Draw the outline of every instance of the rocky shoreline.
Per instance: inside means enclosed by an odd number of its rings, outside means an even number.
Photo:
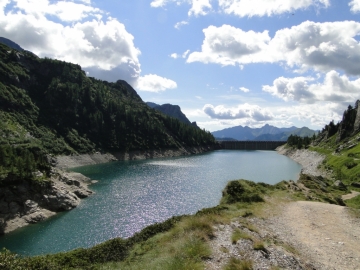
[[[79,173],[69,172],[65,172],[57,169],[53,169],[49,180],[36,182],[37,181],[29,182],[25,181],[15,186],[1,188],[0,195],[0,234],[4,234],[25,226],[29,224],[33,224],[46,219],[54,215],[58,212],[70,210],[78,206],[82,198],[85,198],[94,192],[88,189],[88,185],[91,184],[91,180]]]
[[[276,151],[280,154],[284,155],[290,158],[301,165],[303,167],[301,171],[302,174],[305,174],[313,176],[320,176],[327,177],[327,172],[323,171],[318,168],[322,163],[325,158],[326,157],[316,152],[307,150],[308,149],[298,149],[288,148],[284,145],[277,148]]]
[[[92,182],[90,179],[79,173],[64,171],[67,169],[81,166],[98,164],[121,160],[134,160],[183,156],[197,154],[215,150],[215,147],[210,146],[206,147],[194,147],[190,148],[159,150],[110,153],[98,153],[68,156],[51,157],[51,162],[54,167],[52,171],[50,179],[41,186],[35,184],[23,183],[15,187],[10,187],[1,189],[0,194],[0,234],[8,233],[18,228],[44,220],[54,215],[58,212],[70,210],[78,206],[82,199],[87,197],[93,193],[88,187]],[[324,157],[318,153],[306,150],[289,149],[282,146],[277,149],[278,153],[289,157],[303,166],[302,173],[318,176],[325,174],[318,169],[318,165],[323,161]]]
[[[193,147],[178,149],[157,150],[110,153],[99,153],[65,156],[50,156],[49,159],[53,167],[50,179],[45,181],[41,180],[30,183],[25,181],[15,186],[1,188],[0,193],[0,235],[13,231],[24,226],[42,221],[54,215],[58,212],[67,211],[72,209],[78,206],[82,199],[87,197],[93,193],[88,187],[93,181],[87,177],[79,173],[71,172],[67,172],[66,169],[88,165],[92,165],[110,162],[120,160],[134,160],[183,156],[197,154],[215,150],[215,146],[206,146],[202,147]],[[39,171],[39,177],[43,176]]]
[[[190,147],[178,149],[147,150],[139,151],[124,152],[106,153],[102,153],[98,152],[90,154],[83,154],[67,156],[59,156],[51,158],[52,165],[60,169],[66,169],[88,165],[92,165],[110,162],[114,161],[133,160],[139,160],[159,158],[166,158],[184,156],[204,153],[217,149],[217,146],[202,146],[200,147]]]

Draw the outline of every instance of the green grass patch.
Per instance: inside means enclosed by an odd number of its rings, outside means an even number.
[[[349,207],[355,208],[356,209],[360,209],[360,195],[357,196],[351,199],[345,201],[346,205]]]
[[[226,270],[252,270],[253,268],[253,262],[249,260],[240,260],[233,257],[231,257],[229,261],[225,266],[223,269]]]
[[[241,230],[237,228],[233,231],[233,232],[231,236],[231,240],[232,244],[236,244],[240,239],[245,239],[252,240],[252,237],[248,234]]]

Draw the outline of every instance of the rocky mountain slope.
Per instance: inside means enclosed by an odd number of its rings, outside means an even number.
[[[160,105],[155,103],[149,102],[145,103],[150,107],[163,113],[168,116],[173,117],[177,119],[183,123],[197,127],[197,126],[196,122],[191,122],[181,110],[181,109],[178,105],[166,104]]]
[[[5,231],[10,220],[35,215],[35,209],[46,209],[51,212],[71,209],[86,192],[74,191],[84,185],[75,185],[61,184],[62,189],[57,187],[58,179],[62,179],[62,172],[55,178],[52,172],[56,162],[54,156],[88,154],[110,152],[119,157],[132,156],[133,152],[140,151],[144,158],[151,158],[153,153],[161,153],[170,150],[181,153],[190,153],[209,150],[207,146],[215,145],[215,140],[211,133],[194,127],[150,108],[144,103],[136,92],[127,82],[119,80],[115,83],[111,83],[86,76],[80,66],[65,62],[46,58],[42,59],[30,52],[22,50],[17,44],[5,40],[11,47],[0,43],[0,233]],[[56,200],[60,205],[62,201],[69,201],[69,207],[52,207]],[[29,223],[44,218],[48,215],[37,214],[33,219],[29,219]]]

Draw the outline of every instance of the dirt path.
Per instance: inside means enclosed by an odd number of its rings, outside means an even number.
[[[345,207],[317,202],[312,202],[300,201],[290,203],[284,206],[282,213],[278,216],[273,218],[271,225],[272,229],[277,232],[280,238],[296,247],[302,256],[306,256],[316,267],[316,269],[360,269],[360,220],[354,218],[349,215]]]

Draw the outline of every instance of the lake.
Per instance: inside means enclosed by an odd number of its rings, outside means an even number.
[[[0,248],[5,247],[14,252],[25,255],[35,255],[60,252],[80,247],[89,247],[115,237],[129,237],[146,226],[154,223],[163,221],[175,215],[194,214],[200,209],[217,205],[221,199],[222,191],[228,181],[238,179],[245,179],[272,184],[285,180],[297,180],[302,167],[290,159],[273,151],[247,151],[219,150],[203,154],[183,157],[133,161],[121,161],[72,169],[100,182],[89,187],[97,193],[82,201],[78,207],[68,212],[61,213],[43,222],[20,229],[16,231],[0,237]]]

